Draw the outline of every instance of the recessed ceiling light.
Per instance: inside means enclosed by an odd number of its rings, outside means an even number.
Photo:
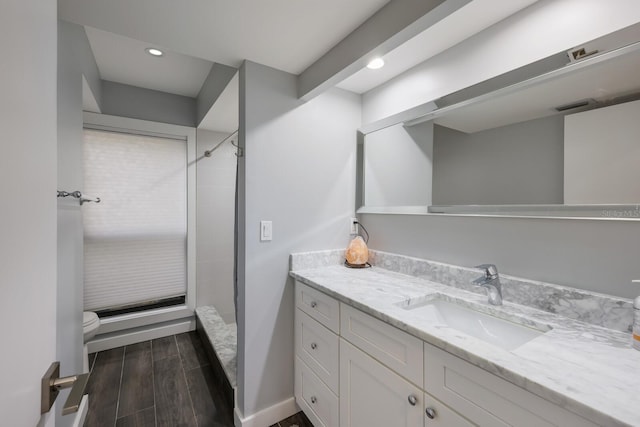
[[[379,69],[383,67],[385,63],[383,59],[378,57],[379,58],[375,58],[372,60],[367,64],[367,68],[375,70],[375,69]]]
[[[164,55],[163,51],[160,50],[155,48],[146,48],[145,51],[149,54],[153,56],[160,57]]]

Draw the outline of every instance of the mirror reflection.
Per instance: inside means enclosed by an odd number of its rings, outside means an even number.
[[[640,204],[640,47],[633,44],[563,68],[439,110],[406,124],[400,123],[365,135],[363,151],[363,205],[370,210],[406,207],[415,211],[445,212],[460,213],[508,213],[544,210],[564,215],[605,216],[616,209],[629,210],[620,206]],[[575,206],[597,206],[590,211]]]

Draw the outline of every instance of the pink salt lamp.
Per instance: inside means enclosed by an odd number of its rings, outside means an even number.
[[[356,236],[349,244],[346,250],[345,256],[347,264],[350,266],[358,267],[362,267],[366,266],[368,259],[368,250],[367,246],[365,242],[361,236]]]

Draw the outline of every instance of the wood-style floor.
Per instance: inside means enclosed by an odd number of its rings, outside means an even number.
[[[90,404],[85,423],[85,427],[165,427],[189,426],[234,427],[230,415],[233,409],[228,407],[223,397],[214,385],[213,372],[199,337],[195,331],[95,353],[90,356],[91,373],[87,387]]]
[[[313,425],[308,419],[303,412],[298,412],[298,413],[288,418],[270,426],[271,427],[313,427]]]

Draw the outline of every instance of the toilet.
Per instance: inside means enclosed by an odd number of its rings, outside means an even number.
[[[93,338],[96,334],[100,325],[100,320],[95,312],[83,312],[83,341],[84,345],[83,350],[83,372],[89,372],[88,353],[87,342]]]

